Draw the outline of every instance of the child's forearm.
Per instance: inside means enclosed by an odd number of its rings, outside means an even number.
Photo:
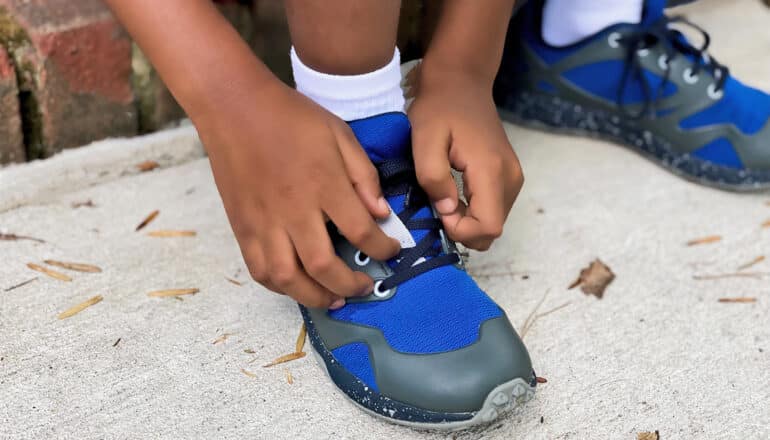
[[[105,0],[153,64],[175,97],[192,118],[215,111],[220,104],[237,105],[233,100],[241,96],[255,96],[250,91],[261,93],[265,86],[280,83],[269,70],[255,57],[248,46],[208,0]],[[250,106],[258,106],[259,102],[252,102]]]
[[[499,66],[505,41],[505,36],[515,0],[489,0],[482,2],[463,0],[445,0],[438,25],[425,57],[424,69],[447,70],[456,70],[476,76],[491,86]],[[430,71],[424,73],[430,76]]]

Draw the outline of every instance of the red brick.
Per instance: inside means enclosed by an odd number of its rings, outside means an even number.
[[[0,45],[0,164],[5,164],[15,162],[21,162],[25,160],[25,154],[23,140],[23,135],[19,113],[17,82],[14,67],[7,53],[4,48]]]
[[[63,149],[79,146],[105,137],[136,134],[138,125],[131,87],[131,40],[100,0],[0,0],[0,6],[26,32],[25,45],[21,48],[13,51],[13,58],[22,76],[19,80],[20,89],[30,101],[22,109],[27,131],[27,151],[32,158],[49,156]]]

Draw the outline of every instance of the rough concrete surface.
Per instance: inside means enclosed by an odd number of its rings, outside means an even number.
[[[0,240],[0,438],[206,438],[345,438],[452,439],[451,434],[417,432],[378,421],[354,408],[334,389],[310,357],[268,369],[260,365],[292,350],[301,321],[295,304],[248,281],[205,158],[150,172],[98,180],[83,170],[85,184],[72,176],[72,167],[52,165],[40,176],[41,163],[0,170],[0,232],[37,237],[46,242]],[[760,227],[770,216],[770,194],[739,195],[703,188],[676,178],[625,149],[599,142],[506,127],[523,164],[528,180],[502,237],[488,253],[471,255],[470,268],[483,288],[500,303],[518,328],[542,300],[538,314],[569,304],[535,321],[525,338],[539,375],[548,379],[530,405],[482,430],[454,434],[460,439],[635,439],[638,432],[659,430],[663,439],[762,439],[770,437],[770,327],[766,324],[770,305],[769,276],[697,281],[693,275],[732,273],[740,265],[769,252],[770,229]],[[770,15],[756,1],[720,2],[711,0],[692,7],[692,17],[712,32],[716,55],[742,77],[770,89],[769,36]],[[567,288],[582,268],[598,256],[618,275],[601,300]],[[25,264],[50,258],[91,263],[104,268],[100,274],[71,273],[73,282],[57,281],[27,269]],[[62,182],[54,198],[36,195],[2,204],[11,196],[2,185],[33,176]],[[182,300],[147,297],[150,290],[191,287],[201,291]],[[99,293],[105,300],[66,320],[57,320],[58,313]],[[149,238],[145,232],[159,229],[193,229],[196,238]],[[155,208],[162,213],[145,231],[133,232],[137,224]],[[688,247],[688,239],[720,234],[720,242]],[[734,304],[717,302],[722,297],[756,297],[756,303]],[[770,262],[764,261],[746,271],[770,275]],[[87,171],[97,154],[83,155],[79,166]],[[51,165],[73,160],[72,152],[50,160]],[[70,203],[91,200],[97,206],[73,208]],[[131,168],[125,155],[112,170]],[[36,276],[36,281],[9,291],[4,290]],[[110,150],[109,142],[87,148]],[[225,276],[245,282],[241,287],[227,281]]]

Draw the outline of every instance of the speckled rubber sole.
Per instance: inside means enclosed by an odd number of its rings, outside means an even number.
[[[686,179],[700,184],[725,190],[740,192],[756,192],[770,189],[770,170],[748,170],[720,166],[688,154],[677,153],[668,141],[657,136],[650,131],[641,129],[613,114],[600,110],[594,110],[552,95],[524,91],[507,96],[498,111],[503,119],[513,123],[546,131],[580,135],[608,140],[627,147],[678,175]]]
[[[485,400],[482,409],[474,413],[470,419],[450,421],[424,422],[397,419],[372,410],[361,404],[343,392],[344,396],[357,407],[370,415],[391,423],[422,430],[459,431],[491,423],[503,415],[523,405],[532,399],[535,393],[535,387],[531,386],[523,379],[519,378],[500,385],[492,390]],[[322,357],[316,352],[315,348],[311,348],[314,357],[319,365],[332,382],[331,376]]]
[[[500,417],[503,413],[522,405],[533,398],[537,383],[534,371],[528,381],[523,378],[517,378],[497,386],[487,396],[481,408],[475,412],[452,413],[437,412],[415,407],[405,403],[391,399],[371,389],[338,363],[321,339],[306,308],[299,306],[305,321],[309,342],[318,363],[335,386],[354,404],[369,414],[389,422],[417,429],[455,431],[489,423]]]

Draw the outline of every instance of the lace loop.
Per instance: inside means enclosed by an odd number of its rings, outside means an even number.
[[[709,96],[715,99],[721,98],[730,71],[707,53],[711,40],[710,35],[700,27],[680,16],[674,17],[663,16],[660,20],[647,26],[641,27],[636,31],[616,39],[617,44],[626,48],[625,64],[621,84],[617,91],[616,103],[627,116],[637,119],[647,116],[654,116],[657,102],[662,96],[666,87],[670,82],[670,64],[677,56],[685,56],[693,63],[687,70],[687,79],[697,78],[699,72],[706,71],[714,76],[715,82],[711,87]],[[639,54],[643,53],[656,44],[660,44],[665,51],[658,61],[660,67],[664,72],[663,82],[654,90],[644,73]],[[638,113],[631,112],[625,104],[623,97],[632,80],[636,80],[641,84],[644,97],[644,105]],[[699,47],[693,46],[680,31],[670,26],[679,22],[695,30],[703,36],[703,44]]]

